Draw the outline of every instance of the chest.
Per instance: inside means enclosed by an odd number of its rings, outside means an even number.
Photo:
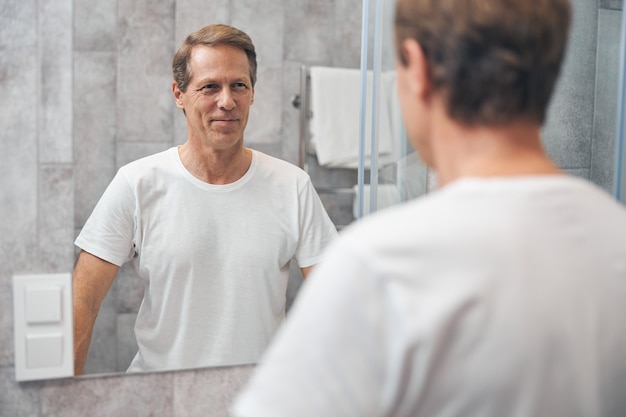
[[[140,256],[152,257],[156,262],[159,257],[173,258],[181,262],[196,262],[200,258],[236,258],[257,264],[269,262],[287,262],[293,255],[297,246],[299,231],[297,216],[298,208],[295,199],[280,197],[267,189],[263,192],[243,189],[229,192],[207,192],[183,186],[154,189],[142,194],[138,200],[135,218],[136,228],[134,242],[136,250]]]

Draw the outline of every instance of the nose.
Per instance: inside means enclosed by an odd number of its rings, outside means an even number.
[[[220,92],[218,98],[218,108],[225,110],[233,110],[235,107],[235,101],[233,96],[233,92],[228,88],[223,88]]]

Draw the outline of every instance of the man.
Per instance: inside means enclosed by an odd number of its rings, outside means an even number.
[[[565,175],[549,160],[541,146],[540,130],[564,54],[571,13],[569,0],[397,0],[395,23],[398,92],[408,135],[424,161],[436,171],[441,189],[422,199],[378,213],[345,230],[314,271],[284,325],[234,408],[235,416],[449,416],[626,416],[626,321],[622,318],[626,301],[626,210],[600,189],[583,180]]]
[[[76,241],[81,250],[74,272],[75,372],[81,374],[87,354],[93,327],[100,305],[122,264],[133,259],[145,286],[144,299],[138,313],[135,330],[139,350],[128,371],[163,370],[256,362],[285,315],[285,302],[290,260],[295,259],[306,276],[336,232],[307,175],[297,167],[244,146],[244,131],[253,99],[257,65],[254,45],[245,33],[226,25],[211,25],[189,35],[174,57],[172,90],[176,105],[186,114],[188,138],[183,145],[139,160],[121,168],[103,195]]]

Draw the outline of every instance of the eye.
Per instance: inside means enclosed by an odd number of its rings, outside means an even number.
[[[233,84],[233,88],[237,90],[244,90],[248,88],[247,84],[246,84],[242,82],[238,82]]]
[[[217,84],[207,84],[198,89],[197,91],[206,94],[216,91],[220,88],[219,87]]]

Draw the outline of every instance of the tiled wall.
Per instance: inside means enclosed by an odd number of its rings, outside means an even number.
[[[0,8],[0,159],[0,251],[0,414],[10,416],[131,416],[225,415],[226,405],[249,375],[251,367],[213,369],[145,375],[99,377],[24,383],[14,383],[11,278],[16,273],[71,271],[75,258],[72,240],[113,175],[122,163],[184,141],[184,119],[171,100],[170,60],[175,48],[187,33],[211,22],[230,23],[247,31],[255,41],[259,55],[259,80],[246,139],[248,145],[296,163],[298,152],[298,111],[291,106],[291,96],[299,90],[299,66],[305,64],[359,67],[361,0],[122,0],[103,2],[92,0],[5,0]],[[611,187],[618,38],[622,1],[601,1],[601,11],[595,1],[575,0],[576,17],[567,60],[545,131],[547,149],[558,163],[572,173],[590,178],[607,188]],[[123,337],[112,337],[118,327],[129,331],[140,293],[132,283],[132,273],[125,267],[101,313],[111,319],[95,345],[92,363],[110,361],[111,352],[128,351],[118,357],[128,357],[130,349]],[[353,173],[327,171],[313,177],[318,185],[352,185]]]
[[[140,417],[144,416],[191,417],[201,416],[212,417],[224,417],[228,415],[228,408],[240,388],[248,379],[254,368],[250,366],[206,369],[182,372],[84,377],[76,379],[53,380],[16,384],[13,380],[12,368],[0,368],[0,415],[8,417]]]
[[[616,93],[619,89],[620,43],[622,24],[621,0],[613,4],[619,3],[619,9],[600,9],[598,17],[598,30],[594,111],[594,115],[591,154],[590,179],[596,183],[601,185],[608,191],[612,192],[615,156],[615,141],[617,125],[617,110],[618,98]]]
[[[623,4],[623,0],[599,0],[599,5],[601,9],[603,9],[622,10]]]

